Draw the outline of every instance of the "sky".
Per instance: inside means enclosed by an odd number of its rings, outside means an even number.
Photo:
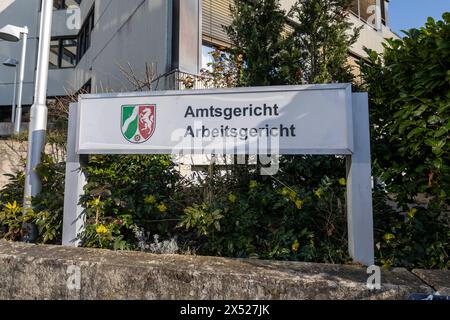
[[[428,17],[430,16],[436,19],[441,19],[444,12],[450,12],[450,0],[391,0],[389,4],[389,16],[391,29],[401,36],[402,36],[401,30],[414,28],[418,28],[424,25]]]

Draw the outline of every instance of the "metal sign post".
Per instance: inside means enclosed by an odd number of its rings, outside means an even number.
[[[80,170],[83,157],[90,154],[228,154],[232,155],[251,154],[267,155],[271,154],[284,155],[342,155],[347,157],[347,200],[349,251],[355,262],[371,266],[374,262],[372,199],[368,98],[366,93],[352,93],[350,84],[265,87],[210,90],[199,90],[93,95],[80,96],[78,103],[70,106],[68,141],[68,161],[67,165],[63,233],[63,245],[76,247],[79,243],[78,236],[84,227],[83,209],[78,203],[87,179]]]

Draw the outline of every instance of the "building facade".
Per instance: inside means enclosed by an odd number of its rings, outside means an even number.
[[[233,0],[54,0],[54,7],[48,91],[48,97],[64,96],[76,93],[81,90],[93,92],[129,91],[135,88],[132,75],[138,78],[148,77],[147,70],[158,79],[156,89],[176,89],[180,75],[189,74],[195,75],[208,61],[211,47],[229,47],[229,40],[221,25],[228,25],[231,20],[229,7]],[[34,76],[36,67],[40,10],[41,0],[0,0],[0,27],[9,24],[20,26],[27,26],[29,30],[23,100],[24,105],[31,105],[33,101]],[[355,26],[363,26],[359,40],[349,51],[352,57],[349,62],[365,57],[363,46],[380,52],[385,38],[396,37],[389,28],[388,8],[389,0],[354,0],[351,18]],[[9,121],[14,84],[14,68],[4,66],[0,64],[0,122]],[[8,58],[18,59],[20,55],[21,43],[11,43],[0,40],[0,62]],[[284,9],[289,9],[296,0],[281,0]]]

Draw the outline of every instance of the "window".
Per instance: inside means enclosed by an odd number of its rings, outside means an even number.
[[[382,24],[386,26],[387,24],[387,9],[388,3],[387,5],[386,1],[382,0],[381,3],[381,10],[382,20]]]
[[[80,6],[82,0],[53,0],[53,6],[54,10],[63,10],[74,6],[79,7],[79,4]]]
[[[209,67],[208,64],[212,63],[214,60],[211,54],[212,52],[216,50],[217,49],[213,47],[204,43],[202,46],[202,69],[210,69],[210,65]]]
[[[350,6],[350,11],[363,21],[368,22],[373,21],[373,17],[371,20],[371,16],[375,13],[375,8],[377,1],[375,0],[353,0]],[[388,6],[389,2],[388,0],[380,0],[381,9],[380,7],[381,13],[381,19],[383,25],[387,25]]]
[[[77,63],[77,38],[53,38],[51,41],[50,51],[49,66],[50,69],[70,68],[74,68]]]
[[[232,23],[232,18],[230,10],[230,6],[233,4],[233,0],[202,0],[202,26],[203,40],[225,47],[229,45],[230,41],[228,35],[222,26],[228,26]]]
[[[222,48],[215,46],[205,42],[203,42],[202,47],[202,69],[212,71],[211,63],[214,63],[214,59],[213,54],[216,51],[220,52],[221,56],[221,59],[225,59],[230,57],[230,54]]]
[[[61,68],[72,68],[76,66],[77,62],[77,39],[73,38],[69,39],[63,39],[61,42]]]
[[[354,14],[360,19],[365,22],[371,23],[375,23],[376,20],[374,19],[373,15],[376,14],[376,9],[377,0],[354,0],[350,6],[350,11]],[[381,8],[382,21],[385,26],[386,24],[386,15],[387,7],[386,0],[381,0]]]
[[[376,5],[376,0],[360,0],[360,5],[359,3],[360,9],[360,19],[366,22],[370,22],[371,21],[375,22],[377,20],[372,18],[370,21],[370,17],[377,13],[375,9]]]
[[[59,67],[60,46],[60,41],[58,40],[51,40],[50,50],[49,65],[49,69],[58,69]]]
[[[353,0],[351,5],[350,6],[349,10],[354,14],[359,17],[360,16],[359,9],[359,1],[357,0]]]
[[[81,59],[89,48],[91,43],[91,35],[92,31],[94,28],[94,21],[95,23],[94,14],[94,8],[93,8],[88,15],[82,27],[81,26],[80,32],[78,38],[78,61],[81,60]]]

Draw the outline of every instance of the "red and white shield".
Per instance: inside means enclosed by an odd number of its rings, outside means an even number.
[[[156,123],[155,120],[155,105],[143,105],[139,106],[138,122],[139,130],[141,136],[144,141],[147,141],[153,134],[155,130]]]

